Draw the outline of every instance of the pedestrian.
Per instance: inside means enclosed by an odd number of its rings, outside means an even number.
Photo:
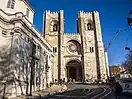
[[[71,83],[72,82],[72,78],[69,78],[69,82]]]
[[[61,78],[60,80],[60,84],[62,87],[62,84],[63,80]]]
[[[57,79],[55,79],[55,83],[57,83]]]
[[[50,87],[54,86],[53,85],[53,84],[50,80]]]
[[[65,82],[65,78],[63,78],[63,85]]]
[[[120,96],[123,90],[121,85],[117,82],[115,84],[115,97],[116,99],[120,99]]]

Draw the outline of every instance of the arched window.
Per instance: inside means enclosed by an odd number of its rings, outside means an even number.
[[[15,0],[8,0],[7,7],[8,8],[14,9],[15,4]]]
[[[92,28],[92,27],[91,23],[88,23],[87,26],[87,30],[91,30]]]
[[[57,31],[57,24],[54,24],[53,27],[53,31]]]

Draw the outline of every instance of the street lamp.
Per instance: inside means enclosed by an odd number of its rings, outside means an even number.
[[[132,10],[130,10],[129,13],[128,18],[127,16],[127,21],[129,26],[132,26]]]

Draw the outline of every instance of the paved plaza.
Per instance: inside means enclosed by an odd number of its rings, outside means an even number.
[[[54,85],[50,88],[48,88],[44,90],[36,92],[33,93],[33,96],[27,96],[29,97],[24,96],[20,96],[14,99],[27,99],[25,98],[32,99],[115,99],[114,94],[114,93],[111,88],[110,89],[108,85],[93,85],[79,84],[69,83],[71,84],[61,85],[63,86],[59,85]],[[121,99],[132,99],[132,96],[126,96],[122,94],[121,97]]]

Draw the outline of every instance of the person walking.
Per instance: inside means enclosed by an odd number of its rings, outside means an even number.
[[[115,84],[115,98],[117,99],[121,99],[120,96],[123,90],[121,85],[117,82]]]

